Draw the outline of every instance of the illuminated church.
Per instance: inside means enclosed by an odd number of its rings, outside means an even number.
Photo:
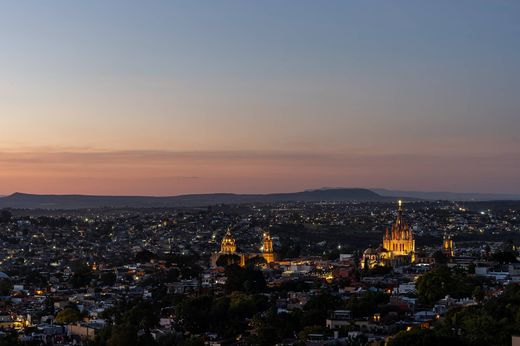
[[[443,246],[442,251],[444,255],[448,258],[453,258],[454,256],[454,246],[453,241],[450,235],[444,234],[443,241]]]
[[[387,228],[384,236],[382,245],[375,249],[370,247],[364,251],[360,267],[369,269],[378,266],[397,266],[406,265],[415,262],[415,242],[413,233],[408,224],[404,221],[403,214],[402,201],[398,201],[398,209],[397,218],[391,228],[391,230]]]
[[[247,260],[257,257],[263,258],[267,264],[274,262],[276,258],[273,246],[273,242],[270,234],[267,230],[263,232],[263,235],[261,251],[260,253],[243,253],[237,252],[237,248],[235,240],[231,234],[231,230],[232,229],[228,228],[221,242],[220,251],[212,254],[211,259],[211,265],[216,268],[218,259],[223,255],[235,255],[239,257],[241,266],[245,266]]]

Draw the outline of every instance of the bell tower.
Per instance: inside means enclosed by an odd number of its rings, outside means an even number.
[[[275,261],[275,256],[273,246],[273,242],[270,234],[268,230],[267,230],[263,232],[263,240],[262,255],[268,264]]]
[[[443,252],[448,258],[454,257],[454,249],[453,240],[452,240],[450,235],[444,234],[443,241]]]

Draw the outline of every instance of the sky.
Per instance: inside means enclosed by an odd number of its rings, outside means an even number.
[[[165,195],[218,192],[254,193],[285,192],[324,187],[375,187],[406,190],[469,192],[520,193],[520,2],[515,0],[359,1],[276,0],[166,1],[99,0],[79,1],[1,1],[0,5],[0,195],[16,192],[136,195]]]

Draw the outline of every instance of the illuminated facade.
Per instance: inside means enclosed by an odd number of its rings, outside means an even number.
[[[455,257],[454,256],[454,245],[450,235],[445,234],[443,238],[443,253],[449,258]]]
[[[403,216],[402,201],[398,201],[398,213],[397,218],[395,222],[392,226],[391,232],[387,227],[383,243],[383,247],[391,253],[392,257],[399,256],[412,256],[412,263],[415,250],[415,241],[412,232],[407,223],[403,220]]]
[[[387,265],[388,260],[390,259],[391,255],[388,250],[386,250],[382,245],[377,248],[372,248],[370,245],[363,253],[361,264],[361,269],[369,269],[373,268],[377,266],[383,266]]]
[[[241,266],[245,266],[247,260],[257,257],[263,258],[267,264],[274,262],[276,259],[276,255],[274,251],[272,238],[269,231],[264,231],[262,245],[260,253],[243,253],[237,252],[236,242],[231,233],[231,229],[228,228],[225,235],[221,241],[220,252],[213,253],[211,257],[211,263],[213,267],[217,266],[217,262],[220,256],[225,255],[235,255],[239,257]]]
[[[224,237],[222,240],[220,253],[225,254],[235,254],[236,252],[236,246],[235,239],[232,237],[230,228],[228,228]]]
[[[390,229],[387,228],[383,240],[383,244],[378,248],[374,249],[370,247],[363,253],[363,257],[361,263],[361,267],[369,269],[378,266],[397,266],[412,263],[415,261],[415,242],[413,233],[409,226],[404,220],[403,216],[402,201],[398,201],[398,211],[396,220]]]
[[[266,230],[263,234],[263,235],[262,257],[266,260],[267,264],[275,261],[275,256],[273,248],[273,242],[270,233]]]

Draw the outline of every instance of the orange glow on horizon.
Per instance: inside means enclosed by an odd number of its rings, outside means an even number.
[[[341,155],[293,152],[229,151],[209,151],[175,152],[159,151],[113,151],[55,152],[45,151],[23,152],[0,152],[0,194],[19,192],[51,194],[167,195],[221,192],[248,193],[288,192],[321,187],[381,187],[400,189],[468,191],[477,191],[479,184],[495,186],[494,192],[516,192],[506,190],[501,184],[514,179],[515,172],[500,182],[492,178],[502,173],[495,157],[437,157],[414,155]],[[476,177],[468,182],[467,177],[475,168],[484,173],[482,178]]]

